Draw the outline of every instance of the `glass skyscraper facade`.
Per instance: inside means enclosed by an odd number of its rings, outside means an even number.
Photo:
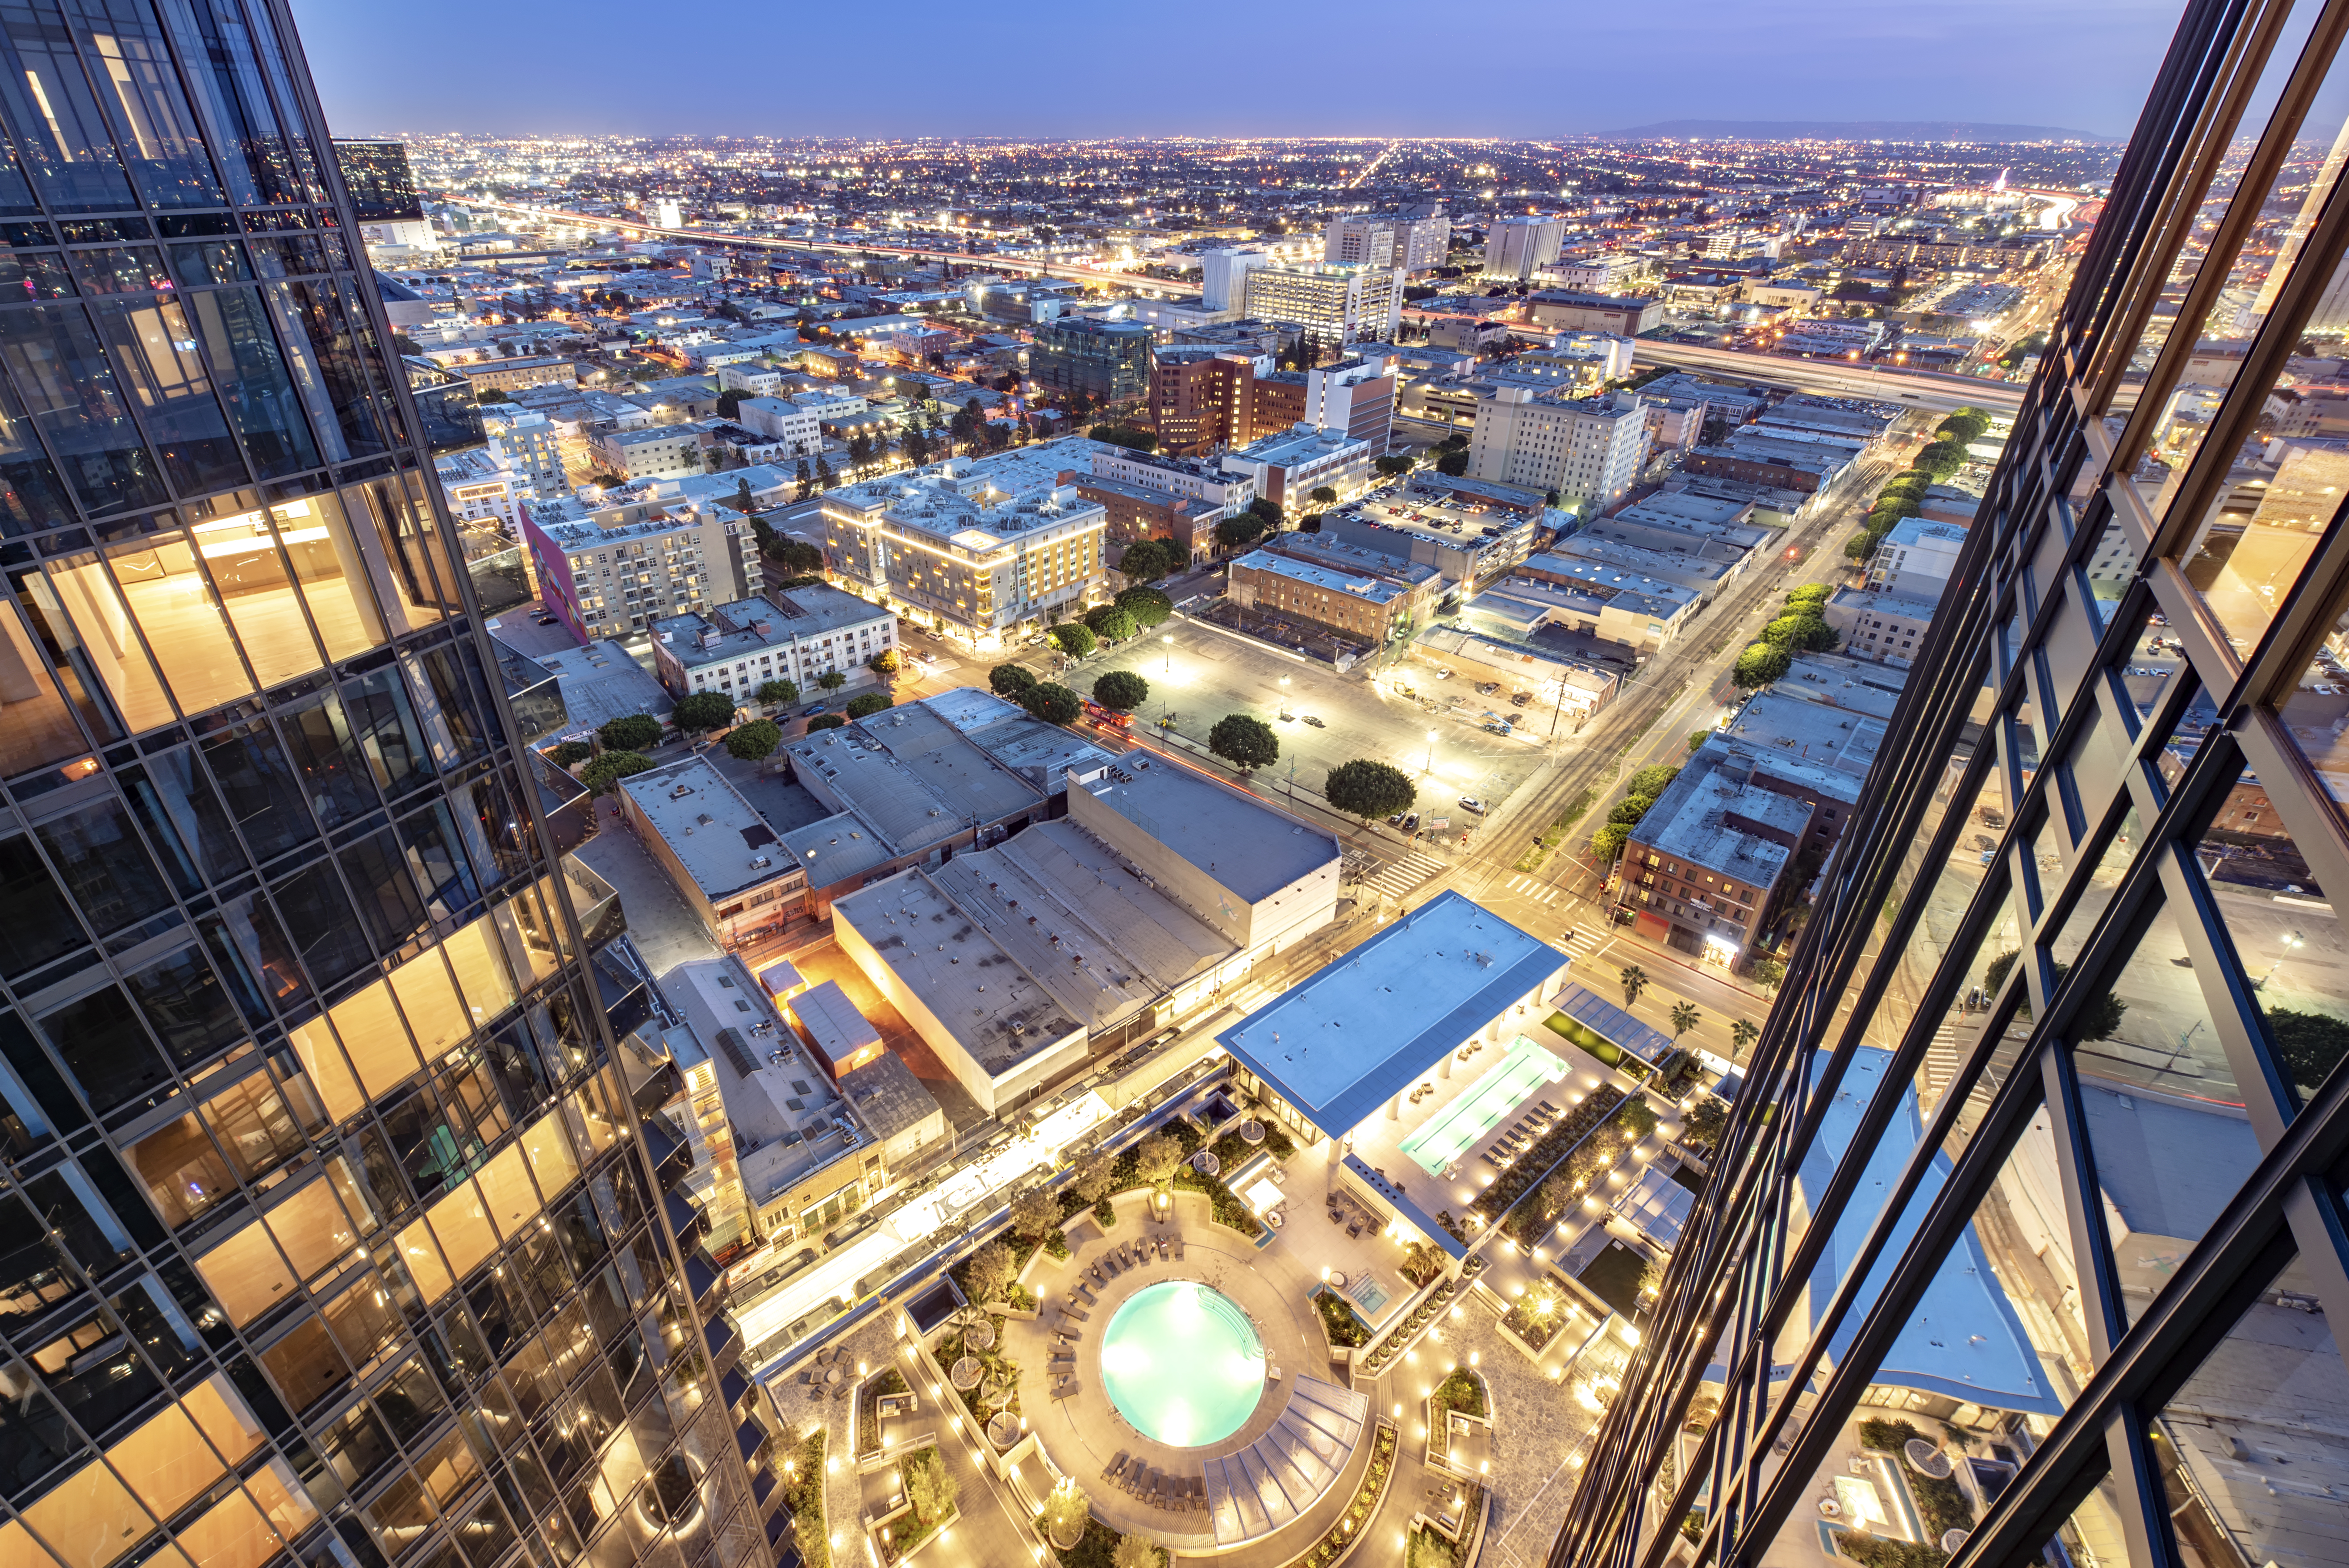
[[[2336,906],[2349,892],[2349,451],[2297,388],[2332,378],[2341,324],[2329,315],[2349,244],[2340,7],[2197,2],[2188,9],[2090,237],[2069,251],[2070,289],[1872,774],[1860,819],[1831,863],[1723,1142],[1548,1559],[1561,1568],[1810,1563],[2301,1568],[2349,1559],[2349,950]]]
[[[23,0],[0,7],[0,1563],[26,1568],[252,1568],[287,1556],[316,1567],[773,1561],[783,1531],[735,1334],[678,1182],[676,1140],[640,1119],[676,1088],[671,1067],[623,1043],[645,1001],[590,944],[611,940],[611,912],[574,909],[497,676],[465,549],[431,480],[435,446],[479,438],[467,396],[440,387],[420,416],[355,242],[357,212],[329,146],[286,11],[267,0]],[[375,149],[364,177],[374,207],[397,208],[406,170]]]

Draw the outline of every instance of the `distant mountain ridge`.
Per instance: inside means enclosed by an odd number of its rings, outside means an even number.
[[[1982,142],[2087,141],[2116,142],[2124,139],[2089,131],[2042,126],[1942,120],[1789,121],[1677,119],[1600,133],[1599,139],[1715,139],[1754,140],[1867,140]]]

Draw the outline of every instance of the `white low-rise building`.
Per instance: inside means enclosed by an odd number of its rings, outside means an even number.
[[[799,686],[802,699],[815,694],[817,682],[825,673],[842,672],[853,685],[874,679],[868,667],[874,655],[897,648],[897,618],[892,612],[860,596],[827,586],[810,585],[716,606],[709,612],[679,614],[652,624],[656,669],[664,686],[678,696],[702,691],[719,691],[747,706],[761,686],[771,680],[788,679]]]

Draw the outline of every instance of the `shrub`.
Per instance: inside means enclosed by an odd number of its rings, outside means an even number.
[[[606,722],[596,730],[598,738],[608,750],[640,751],[659,744],[663,732],[661,721],[649,714],[626,715]]]
[[[999,1241],[990,1241],[973,1253],[968,1263],[968,1277],[973,1300],[983,1303],[999,1299],[1010,1284],[1016,1271],[1015,1260],[1010,1249]]]
[[[1629,793],[1656,798],[1680,775],[1681,769],[1678,765],[1659,763],[1640,769],[1633,774],[1627,786]]]
[[[1313,1300],[1329,1341],[1335,1347],[1358,1348],[1367,1344],[1371,1336],[1369,1327],[1343,1299],[1326,1288],[1314,1291]]]

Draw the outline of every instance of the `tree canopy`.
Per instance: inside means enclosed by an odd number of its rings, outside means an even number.
[[[1141,627],[1131,613],[1114,604],[1097,607],[1087,614],[1086,624],[1099,639],[1108,642],[1122,642],[1138,634]]]
[[[595,733],[606,749],[634,751],[646,749],[657,745],[662,738],[663,727],[659,719],[649,715],[638,714],[623,716],[605,722]]]
[[[1133,616],[1142,629],[1154,628],[1171,617],[1174,608],[1173,601],[1164,592],[1151,587],[1136,586],[1123,591],[1116,597],[1116,603]]]
[[[1742,689],[1752,689],[1765,686],[1784,676],[1791,663],[1791,655],[1785,647],[1767,642],[1757,642],[1747,648],[1736,660],[1732,672],[1732,683]]]
[[[562,742],[548,750],[546,754],[557,767],[568,769],[595,754],[595,747],[588,742],[573,740]]]
[[[1099,642],[1092,631],[1081,623],[1065,623],[1051,629],[1050,636],[1061,652],[1072,657],[1082,657],[1095,652]]]
[[[1125,546],[1116,568],[1122,574],[1144,582],[1164,578],[1187,564],[1187,557],[1180,546],[1171,540],[1146,538],[1134,541]]]
[[[1229,714],[1217,720],[1209,732],[1209,751],[1243,769],[1254,769],[1272,766],[1280,753],[1278,737],[1267,723],[1247,714]]]
[[[1392,815],[1410,809],[1416,799],[1416,786],[1408,774],[1390,764],[1373,759],[1357,758],[1329,770],[1323,793],[1333,808],[1365,820]]]
[[[1251,513],[1221,521],[1216,525],[1215,532],[1218,544],[1227,550],[1241,550],[1265,535],[1268,527],[1260,517]]]
[[[1947,480],[1962,467],[1967,459],[1962,446],[1950,441],[1940,440],[1930,444],[1920,451],[1915,459],[1915,466],[1931,476],[1936,482]]]
[[[851,698],[845,705],[844,711],[849,719],[860,719],[894,707],[894,697],[885,692],[866,692]]]
[[[735,727],[729,734],[725,742],[726,751],[739,759],[754,762],[762,760],[773,753],[781,742],[781,730],[772,720],[762,718]]]
[[[724,726],[731,721],[735,709],[733,698],[721,693],[698,692],[680,698],[677,704],[672,717],[679,728],[690,732],[706,732]]]
[[[645,771],[655,766],[651,759],[638,752],[624,750],[605,752],[581,770],[580,780],[592,793],[600,795],[610,791],[619,779]]]
[[[992,667],[988,673],[988,686],[997,695],[1019,700],[1022,694],[1035,687],[1039,683],[1036,676],[1024,666],[1015,663],[1006,663]]]
[[[808,719],[805,731],[810,734],[821,731],[843,727],[848,721],[838,714],[825,714]]]
[[[1118,670],[1105,673],[1093,683],[1093,699],[1102,707],[1119,712],[1131,712],[1147,700],[1150,686],[1143,677],[1131,671]]]
[[[1082,703],[1075,692],[1058,683],[1044,682],[1035,685],[1016,698],[1033,716],[1050,723],[1064,725],[1073,722],[1082,712]]]
[[[762,682],[756,690],[756,699],[765,705],[788,705],[797,701],[799,695],[799,688],[796,683],[787,678],[776,678]]]

